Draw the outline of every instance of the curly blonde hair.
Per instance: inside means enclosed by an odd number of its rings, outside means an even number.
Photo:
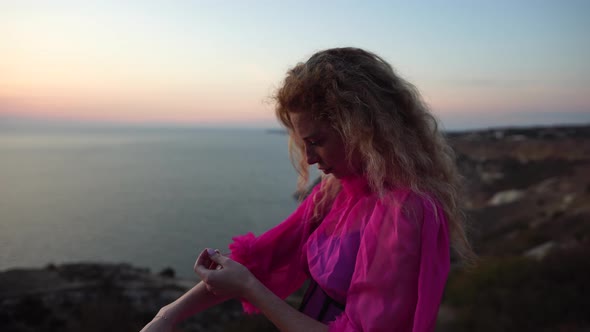
[[[308,112],[316,119],[327,120],[343,139],[348,162],[352,163],[353,153],[361,156],[363,169],[371,189],[382,196],[389,187],[404,187],[426,198],[433,196],[440,203],[449,222],[453,247],[460,257],[469,261],[474,255],[465,232],[465,218],[460,205],[460,187],[461,179],[456,166],[454,153],[439,130],[437,122],[415,87],[397,75],[391,66],[379,56],[359,48],[334,48],[315,53],[309,60],[289,70],[283,84],[275,94],[277,119],[288,129],[290,135],[289,148],[293,163],[299,173],[298,192],[304,192],[309,180],[308,166],[305,157],[305,145],[295,135],[289,112]],[[340,188],[340,182],[332,176],[324,176],[316,204],[315,216],[319,218],[329,207]]]

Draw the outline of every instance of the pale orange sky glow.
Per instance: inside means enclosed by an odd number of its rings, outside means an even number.
[[[509,15],[500,5],[449,6],[376,3],[370,6],[341,6],[330,16],[318,6],[317,12],[302,11],[301,4],[287,2],[280,6],[258,3],[225,5],[200,3],[178,4],[154,1],[124,3],[112,1],[89,3],[58,1],[50,3],[15,1],[0,5],[0,117],[37,117],[95,121],[158,122],[186,124],[243,124],[277,125],[269,98],[289,68],[321,49],[340,46],[354,46],[366,48],[382,56],[419,88],[436,115],[451,126],[463,117],[471,117],[470,122],[488,126],[484,115],[519,113],[532,124],[544,121],[540,114],[554,114],[544,122],[563,122],[590,121],[590,47],[583,41],[590,24],[580,15],[587,5],[582,2],[563,4],[504,4],[512,7]],[[304,13],[310,19],[304,26],[299,19]],[[544,26],[549,16],[555,25]]]

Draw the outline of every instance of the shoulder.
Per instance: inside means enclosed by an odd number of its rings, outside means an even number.
[[[375,193],[373,193],[362,198],[356,204],[355,209],[359,211],[363,211],[369,219],[382,219],[382,221],[398,222],[411,221],[419,225],[435,221],[437,222],[441,213],[441,207],[437,200],[431,195],[426,193],[418,193],[413,191],[408,188],[395,188],[385,192],[382,196]]]
[[[377,193],[370,193],[359,199],[356,205],[365,207],[366,208],[383,209],[393,211],[397,211],[401,212],[405,210],[421,210],[426,200],[426,196],[421,195],[406,188],[395,188],[387,191],[381,195]]]

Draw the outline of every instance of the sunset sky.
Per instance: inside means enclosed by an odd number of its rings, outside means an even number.
[[[277,126],[269,97],[284,77],[286,70],[321,49],[342,46],[354,46],[371,50],[388,60],[401,75],[416,85],[446,128],[590,122],[590,1],[422,1],[418,3],[390,1],[43,1],[0,1],[0,121],[35,118],[59,120],[222,126]]]

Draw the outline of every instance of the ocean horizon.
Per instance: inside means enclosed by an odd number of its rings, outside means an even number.
[[[211,247],[226,251],[232,237],[249,232],[259,234],[284,220],[298,205],[293,196],[297,175],[288,157],[287,136],[263,129],[161,128],[122,127],[86,127],[0,128],[0,270],[18,268],[41,267],[51,263],[94,262],[124,263],[150,268],[154,273],[171,266],[180,277],[197,279],[192,270],[195,259],[203,248]]]
[[[196,257],[204,247],[213,247],[225,251],[233,236],[252,232],[258,235],[284,220],[298,205],[293,197],[297,176],[288,156],[287,137],[280,128],[225,128],[120,125],[78,125],[74,123],[21,123],[0,122],[0,271],[15,268],[36,268],[52,264],[88,262],[127,263],[137,266],[150,268],[154,273],[171,266],[180,277],[197,279],[192,270]],[[514,127],[494,128],[500,130]]]

